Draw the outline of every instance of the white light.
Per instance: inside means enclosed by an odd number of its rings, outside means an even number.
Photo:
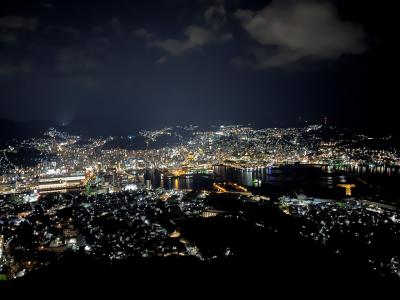
[[[138,189],[138,188],[136,184],[130,184],[126,185],[123,189],[125,191],[134,191]]]

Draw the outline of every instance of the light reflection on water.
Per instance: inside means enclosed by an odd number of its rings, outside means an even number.
[[[162,187],[166,189],[211,189],[212,184],[215,180],[236,182],[242,185],[257,187],[264,183],[275,185],[290,185],[294,184],[299,185],[314,185],[323,188],[332,189],[336,188],[338,183],[355,183],[360,186],[359,179],[369,176],[391,177],[400,175],[400,168],[376,167],[372,168],[364,166],[353,167],[349,166],[336,168],[331,166],[314,166],[292,165],[290,166],[284,166],[277,168],[272,167],[249,170],[243,170],[222,166],[214,166],[214,175],[200,175],[184,176],[177,178],[163,176],[158,172],[152,172],[147,175],[152,182],[153,187]]]
[[[400,175],[400,169],[391,167],[377,167],[371,168],[363,166],[353,167],[349,166],[336,168],[331,166],[286,166],[279,168],[273,168],[271,167],[252,170],[241,170],[223,166],[217,166],[213,169],[217,175],[226,180],[231,180],[249,186],[255,186],[260,181],[264,183],[273,183],[278,181],[305,180],[315,180],[323,182],[324,185],[332,186],[338,183],[344,183],[348,181],[349,177],[369,175],[374,175],[391,176]]]
[[[373,174],[380,175],[378,174],[385,175],[399,175],[400,173],[400,169],[399,167],[375,166],[369,167],[371,166],[343,166],[339,167],[327,166],[323,166],[322,165],[321,170],[328,173],[337,172],[343,172],[348,174],[357,175],[364,175]]]

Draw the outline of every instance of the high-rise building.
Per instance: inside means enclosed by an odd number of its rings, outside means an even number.
[[[105,174],[104,177],[104,182],[110,184],[108,185],[114,186],[115,184],[115,176],[112,172],[112,174]]]
[[[146,182],[146,188],[148,189],[152,189],[152,187],[151,180],[147,179]]]
[[[0,235],[0,258],[2,258],[4,250],[4,236],[2,235]]]

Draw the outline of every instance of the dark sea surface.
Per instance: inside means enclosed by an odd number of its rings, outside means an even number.
[[[214,166],[214,174],[206,175],[197,174],[188,176],[182,176],[177,178],[163,176],[158,172],[152,172],[148,173],[148,179],[150,179],[154,187],[162,187],[168,189],[211,189],[214,181],[231,181],[249,187],[255,192],[272,196],[276,196],[287,195],[296,197],[302,194],[308,197],[314,198],[335,199],[343,199],[345,196],[345,189],[337,184],[353,184],[356,186],[352,190],[352,197],[399,205],[400,203],[400,194],[398,190],[400,183],[400,173],[399,169],[391,168],[334,168],[326,166],[292,165],[288,165],[274,168],[262,168],[250,170],[241,170],[223,166]]]

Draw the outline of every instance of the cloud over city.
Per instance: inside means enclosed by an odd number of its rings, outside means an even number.
[[[259,11],[243,10],[236,11],[235,16],[247,34],[259,45],[251,50],[252,57],[237,57],[234,62],[239,65],[245,65],[260,69],[287,65],[303,59],[319,60],[324,59],[335,59],[344,54],[361,54],[366,50],[365,39],[365,33],[361,27],[350,22],[341,20],[335,7],[331,3],[324,1],[286,1],[274,1],[263,9]]]
[[[208,6],[205,11],[203,17],[204,21],[204,25],[191,24],[183,29],[183,35],[180,39],[172,38],[164,38],[158,37],[158,35],[143,28],[139,28],[132,33],[136,37],[140,37],[146,40],[146,44],[150,47],[158,48],[163,50],[168,54],[174,56],[181,56],[192,50],[201,50],[206,45],[212,43],[224,43],[230,41],[232,38],[232,34],[223,30],[223,28],[226,22],[226,12],[222,1],[215,1],[212,5]]]

